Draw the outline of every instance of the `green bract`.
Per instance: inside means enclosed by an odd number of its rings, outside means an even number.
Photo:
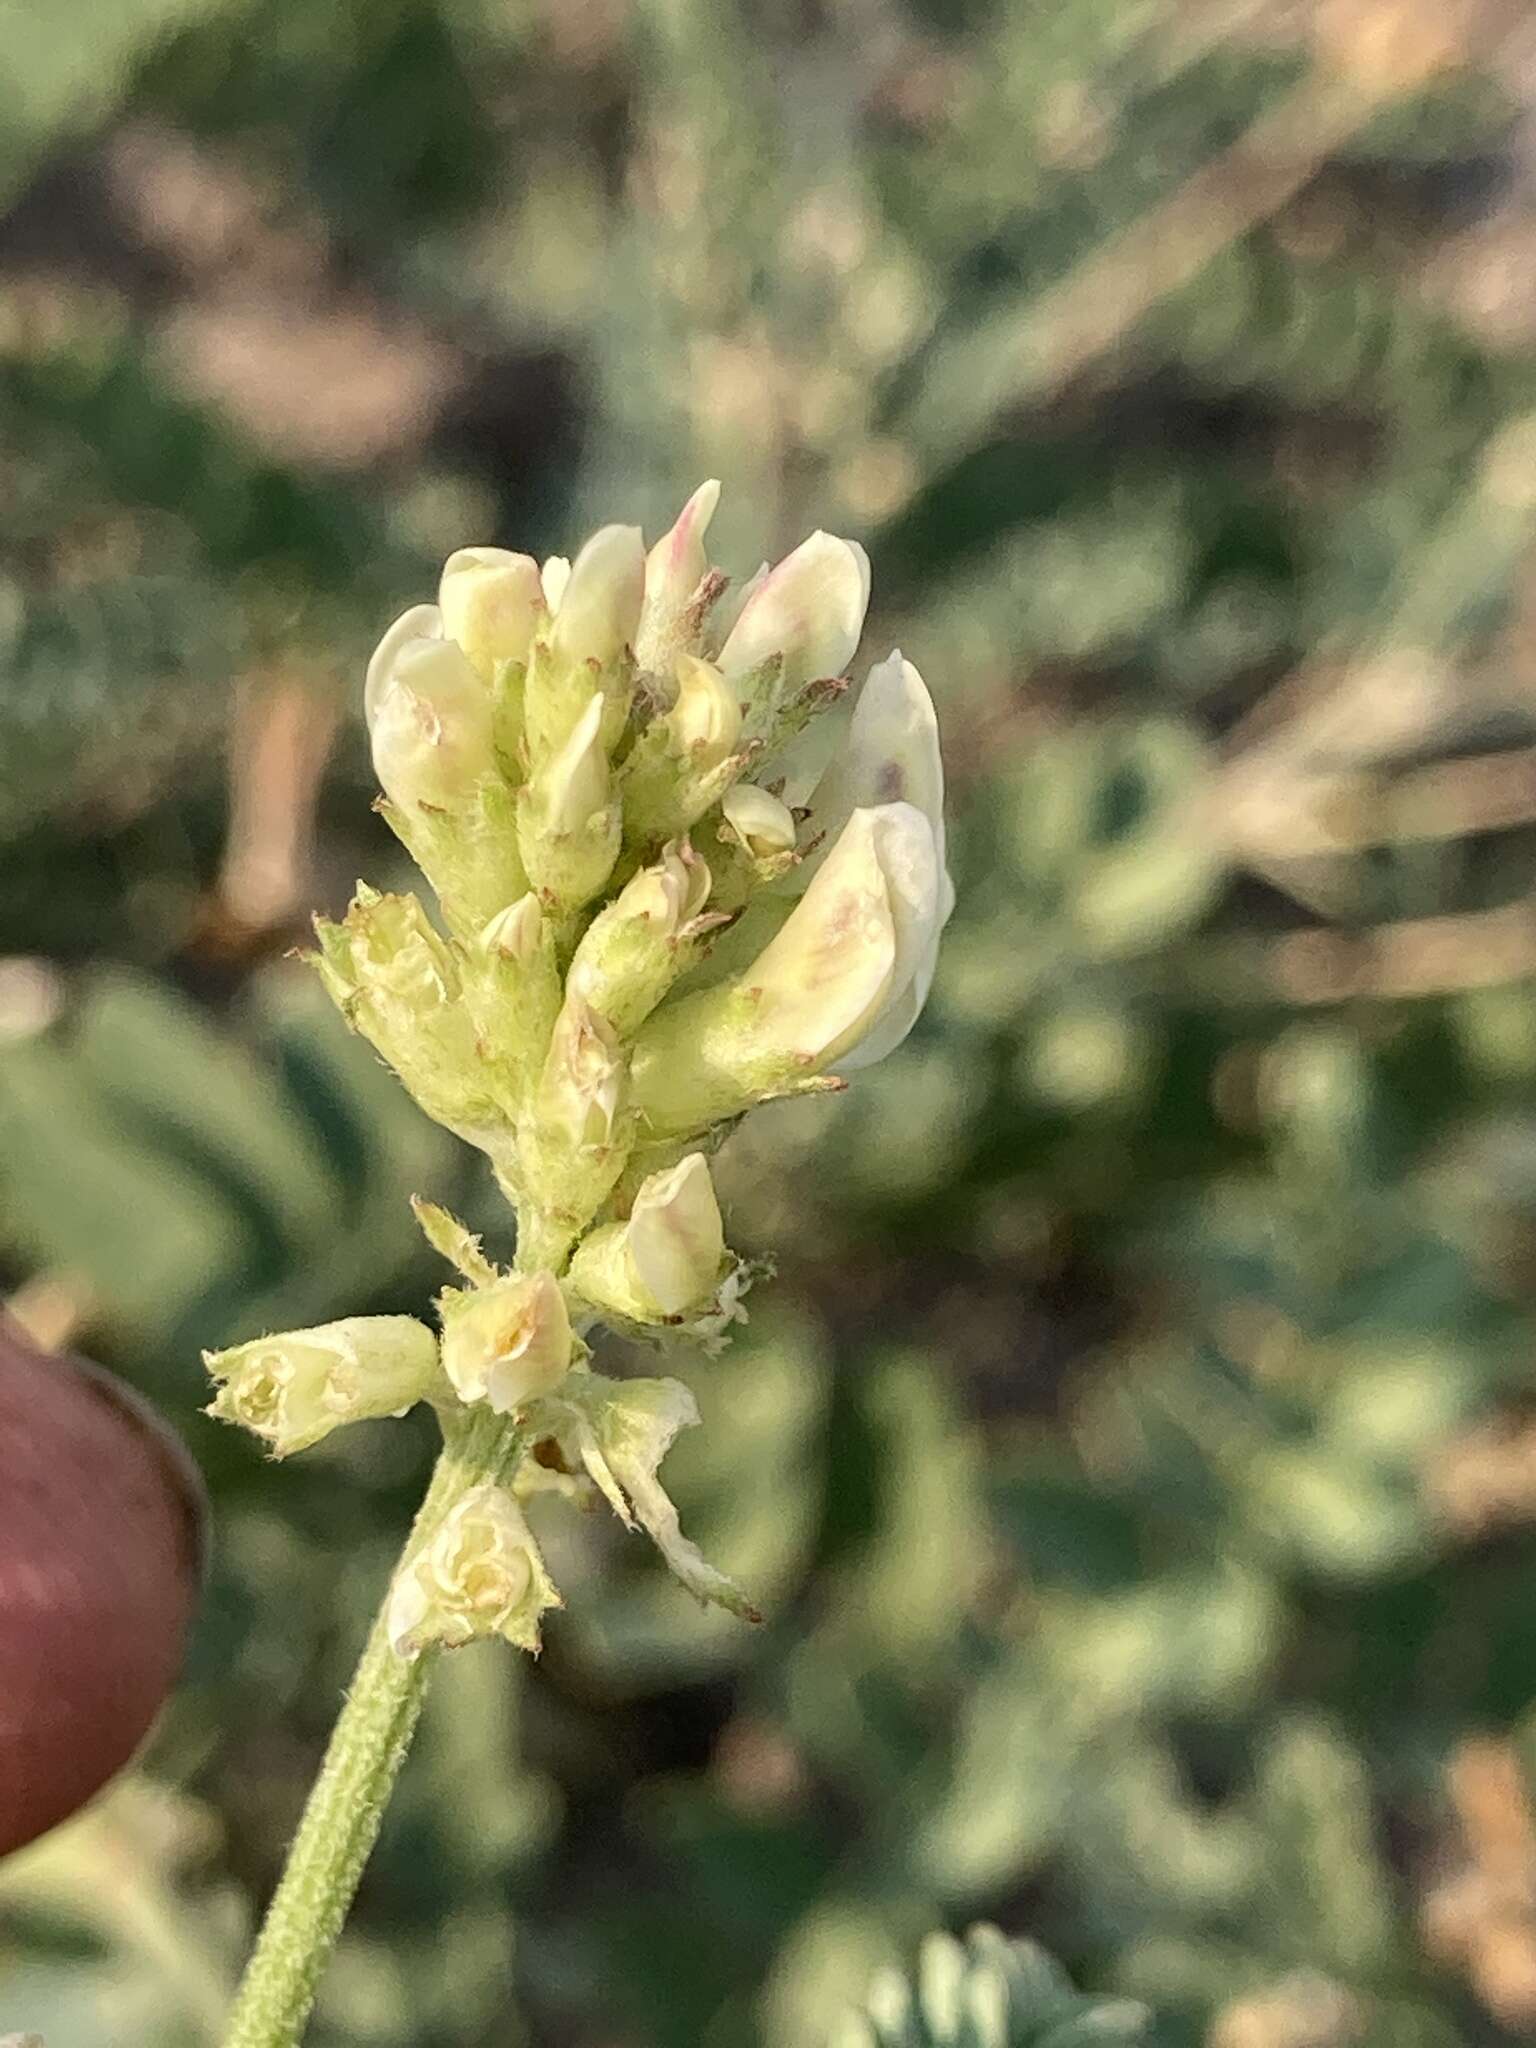
[[[1059,1965],[1032,1941],[1007,1939],[992,1926],[971,1928],[963,1945],[945,1934],[930,1935],[922,1945],[914,1981],[897,1969],[882,1970],[871,1986],[864,2009],[847,2017],[827,2048],[1154,2048],[1151,2014],[1134,2001],[1097,1999],[1077,1993]]]

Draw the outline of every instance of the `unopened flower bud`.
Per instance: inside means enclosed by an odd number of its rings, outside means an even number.
[[[368,662],[365,678],[364,699],[365,718],[371,726],[377,702],[390,676],[398,653],[408,642],[418,639],[438,639],[443,637],[441,613],[437,605],[419,604],[409,608],[393,621],[381,637]]]
[[[409,1661],[431,1646],[458,1648],[479,1637],[498,1635],[535,1654],[541,1645],[541,1613],[561,1603],[518,1503],[508,1489],[487,1483],[462,1496],[422,1546],[401,1565],[388,1597],[385,1620],[390,1643],[398,1656]]]
[[[691,629],[686,614],[710,568],[703,540],[720,498],[720,482],[709,479],[693,493],[671,529],[652,547],[646,561],[643,609],[635,641],[636,662],[644,670],[660,673],[668,669],[678,653],[686,651]]]
[[[463,998],[454,957],[414,896],[384,895],[362,884],[341,924],[316,917],[315,926],[321,951],[312,959],[325,986],[349,1023],[376,1047],[429,1115],[489,1150],[506,1127],[506,1112],[496,1100],[492,1078],[480,1056],[473,1020]]]
[[[777,656],[782,663],[778,686],[781,700],[808,682],[841,675],[858,644],[869,600],[870,578],[868,557],[860,545],[817,531],[770,571],[746,602],[719,652],[718,663],[729,680],[744,680]]]
[[[497,1413],[506,1413],[557,1386],[571,1366],[573,1337],[561,1287],[551,1274],[542,1272],[503,1279],[473,1291],[447,1290],[440,1300],[443,1321],[442,1366],[462,1401],[484,1401]]]
[[[638,1191],[628,1220],[596,1229],[578,1246],[569,1272],[573,1289],[596,1307],[624,1319],[648,1325],[675,1319],[712,1301],[727,1266],[723,1227],[706,1160],[696,1151],[671,1168],[647,1177]]]
[[[737,783],[721,799],[721,820],[717,836],[724,850],[715,860],[714,907],[724,915],[738,912],[755,890],[784,876],[797,863],[797,826],[793,812],[777,797],[756,785]],[[746,927],[738,920],[730,936],[734,940],[746,941]],[[751,959],[754,949],[739,953],[740,960]]]
[[[518,844],[530,881],[561,913],[576,909],[596,895],[611,872],[620,842],[621,813],[613,792],[608,755],[602,736],[604,698],[599,691],[589,697],[586,710],[564,744],[535,773],[518,802]]]
[[[621,1173],[631,1140],[627,1056],[614,1030],[577,995],[568,995],[555,1025],[547,1058],[535,1091],[531,1113],[524,1126],[523,1158],[530,1192],[554,1235],[569,1245],[590,1220]]]
[[[544,596],[537,564],[528,556],[493,547],[466,547],[453,552],[444,565],[438,592],[443,636],[457,643],[489,684],[502,662],[525,663],[535,630],[544,616]]]
[[[932,829],[922,813],[906,803],[855,811],[827,860],[777,935],[738,979],[661,1006],[637,1039],[633,1070],[636,1108],[651,1137],[681,1136],[742,1111],[755,1101],[796,1088],[835,1065],[865,1064],[858,1051],[878,1032],[882,1052],[896,1042],[881,1026],[888,1010],[897,1005],[908,1029],[925,994],[941,912],[940,874]]]
[[[692,942],[702,933],[698,923],[711,889],[710,870],[685,839],[667,844],[656,864],[640,870],[588,928],[576,950],[566,980],[567,993],[583,1001],[622,1037],[631,1036],[695,957]]]
[[[402,1413],[427,1393],[438,1376],[438,1346],[431,1331],[411,1317],[392,1315],[352,1318],[259,1339],[203,1355],[207,1369],[219,1386],[208,1413],[243,1425],[265,1441],[275,1457],[282,1457],[313,1445],[343,1423]]]
[[[601,739],[607,755],[617,746],[628,719],[634,689],[634,664],[630,649],[638,624],[644,581],[643,542],[638,528],[608,525],[591,537],[571,564],[558,557],[545,563],[542,580],[551,621],[533,642],[523,680],[522,737],[534,775],[541,775],[584,717],[595,690],[601,698]]]
[[[529,892],[497,914],[483,928],[481,939],[484,949],[521,968],[539,958],[547,944],[547,924],[536,896]]]
[[[675,750],[698,770],[715,767],[736,749],[742,729],[742,713],[737,694],[716,666],[694,655],[681,655],[676,663],[677,697],[665,720],[672,733]]]
[[[467,949],[463,975],[466,996],[479,1037],[483,1058],[500,1078],[502,1100],[523,1102],[542,1065],[562,993],[554,936],[537,897],[530,891],[489,920],[480,933],[477,945]]]
[[[371,678],[367,714],[374,765],[381,786],[394,803],[408,810],[422,804],[447,811],[470,800],[483,777],[496,773],[491,700],[486,685],[461,649],[452,640],[406,637],[395,647],[389,664]]]
[[[726,793],[721,805],[724,821],[737,841],[754,860],[767,862],[795,850],[797,833],[793,814],[783,802],[766,790],[750,784],[738,784]]]
[[[720,797],[746,758],[738,753],[743,721],[737,693],[713,664],[693,655],[681,655],[676,662],[677,695],[671,707],[647,727],[630,752],[622,771],[625,826],[632,845],[649,845],[684,832]]]
[[[578,552],[556,604],[550,638],[553,651],[563,662],[609,664],[632,644],[638,627],[645,583],[645,557],[640,528],[612,524],[599,529]]]

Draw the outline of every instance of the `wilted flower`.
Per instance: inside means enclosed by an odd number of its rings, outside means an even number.
[[[413,896],[384,895],[362,883],[342,923],[314,919],[321,952],[312,958],[326,988],[349,1022],[377,1048],[428,1114],[479,1144],[487,1129],[504,1125],[505,1111],[495,1098],[493,1077],[480,1053],[473,1020],[463,1000],[459,971],[450,949]]]
[[[501,1635],[520,1648],[536,1653],[540,1647],[542,1612],[561,1603],[518,1503],[507,1489],[488,1483],[470,1491],[454,1504],[439,1527],[399,1569],[388,1597],[385,1619],[390,1643],[401,1658],[412,1659],[429,1647],[460,1648],[478,1637]]]
[[[443,1323],[442,1366],[457,1393],[466,1402],[484,1401],[496,1412],[505,1413],[558,1386],[572,1362],[573,1337],[561,1287],[551,1274],[543,1272],[506,1278],[472,1291],[447,1290],[440,1302]]]
[[[558,1441],[587,1472],[627,1528],[642,1527],[651,1536],[674,1575],[703,1603],[720,1606],[752,1622],[761,1619],[739,1586],[709,1563],[680,1529],[679,1514],[657,1477],[660,1464],[679,1431],[700,1421],[696,1401],[688,1388],[673,1379],[626,1379],[620,1383],[589,1372],[573,1375],[544,1407]]]
[[[205,1366],[218,1385],[208,1413],[242,1425],[264,1440],[276,1458],[310,1447],[343,1423],[402,1413],[425,1395],[438,1378],[438,1344],[431,1331],[410,1316],[388,1315],[345,1319],[310,1328],[252,1340],[224,1350],[203,1353]]]

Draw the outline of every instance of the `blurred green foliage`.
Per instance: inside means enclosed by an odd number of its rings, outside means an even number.
[[[103,1355],[183,1424],[213,1486],[219,1542],[189,1676],[140,1775],[92,1817],[0,1872],[0,2019],[77,2048],[206,2042],[431,1452],[413,1426],[337,1441],[278,1473],[199,1418],[198,1346],[342,1312],[417,1308],[437,1279],[404,1203],[418,1189],[495,1229],[491,1197],[284,960],[310,903],[335,908],[359,870],[386,879],[354,714],[368,636],[467,539],[562,550],[597,517],[667,519],[701,475],[725,479],[717,549],[743,572],[817,523],[862,536],[875,559],[874,652],[898,638],[930,678],[949,736],[959,905],[929,1014],[902,1053],[836,1101],[775,1109],[722,1157],[734,1243],[780,1263],[731,1351],[689,1371],[706,1419],[675,1454],[685,1522],[771,1617],[758,1634],[694,1610],[618,1530],[552,1523],[540,1534],[569,1602],[536,1671],[478,1649],[447,1668],[313,2030],[316,2048],[812,2048],[829,2039],[1078,2045],[1136,2038],[1126,2001],[1146,2001],[1169,2048],[1498,2048],[1535,2026],[1536,1506],[1536,659],[1529,585],[1536,465],[1529,85],[1487,19],[1399,0],[1304,7],[746,0],[204,0],[108,7],[5,8],[0,174],[0,1272],[19,1311]],[[926,1933],[982,1916],[1061,1955],[1088,2005],[1031,1949],[929,1947],[913,2007],[892,1987]]]

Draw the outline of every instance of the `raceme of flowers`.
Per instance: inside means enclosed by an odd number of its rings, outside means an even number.
[[[702,1599],[751,1615],[746,1598],[685,1539],[656,1471],[676,1432],[699,1419],[691,1391],[673,1379],[609,1379],[592,1370],[583,1334],[598,1318],[635,1336],[681,1333],[714,1347],[738,1317],[749,1271],[728,1249],[707,1161],[736,1120],[761,1101],[830,1088],[901,1044],[924,1005],[953,896],[945,865],[942,769],[934,707],[918,670],[894,652],[855,690],[846,678],[869,603],[869,565],[861,547],[820,531],[735,591],[704,550],[720,486],[707,482],[648,554],[637,527],[603,526],[570,562],[475,546],[448,558],[435,605],[414,606],[387,630],[368,666],[364,701],[383,813],[436,894],[437,922],[416,897],[360,888],[341,922],[317,918],[316,969],[347,1021],[369,1040],[428,1114],[483,1151],[519,1219],[514,1266],[498,1268],[460,1222],[418,1199],[417,1218],[465,1282],[439,1297],[440,1335],[409,1316],[356,1317],[207,1354],[217,1392],[210,1412],[253,1429],[277,1457],[308,1447],[343,1423],[435,1404],[447,1434],[487,1409],[516,1425],[510,1468],[467,1489],[408,1547],[387,1606],[391,1642],[403,1657],[494,1633],[536,1651],[542,1611],[560,1603],[523,1512],[530,1492],[600,1493],[629,1527],[645,1527],[678,1577]]]

